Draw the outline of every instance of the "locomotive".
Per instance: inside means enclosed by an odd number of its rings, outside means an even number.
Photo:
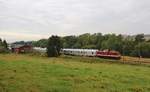
[[[96,49],[62,49],[61,53],[67,55],[83,56],[94,57],[108,58],[115,59],[121,59],[121,54],[120,53],[116,51],[106,50],[101,51]]]
[[[97,57],[107,58],[116,59],[121,59],[121,54],[120,53],[116,51],[105,50],[103,51],[97,51],[96,54]]]

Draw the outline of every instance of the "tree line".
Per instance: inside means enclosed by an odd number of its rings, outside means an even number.
[[[0,37],[0,53],[8,52],[8,45],[6,41],[7,40],[2,40]]]
[[[63,37],[53,36],[48,39],[42,39],[38,41],[33,41],[32,44],[33,46],[40,47],[47,47],[48,50],[55,50],[55,56],[59,55],[60,48],[71,48],[94,49],[104,50],[106,49],[118,51],[123,55],[130,56],[135,56],[150,57],[150,40],[146,40],[144,37],[144,34],[139,34],[134,37],[130,36],[129,37],[125,37],[122,35],[110,34],[106,34],[104,35],[100,33],[91,34],[87,33],[77,36],[65,36]],[[49,56],[51,56],[50,54],[49,52]]]

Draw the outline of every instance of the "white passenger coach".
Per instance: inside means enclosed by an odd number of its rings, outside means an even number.
[[[83,56],[96,56],[96,52],[99,50],[91,49],[62,49],[62,51],[61,51],[63,54],[70,55]]]

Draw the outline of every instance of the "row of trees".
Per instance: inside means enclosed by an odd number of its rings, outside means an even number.
[[[101,33],[97,33],[93,34],[86,33],[78,36],[69,36],[61,37],[61,38],[57,36],[53,36],[47,40],[48,39],[42,39],[36,42],[33,42],[34,47],[35,46],[42,47],[47,47],[53,44],[55,44],[53,47],[50,48],[55,50],[56,48],[56,44],[57,40],[60,45],[60,47],[67,48],[78,48],[93,49],[97,49],[102,50],[107,49],[119,51],[121,54],[129,56],[135,56],[150,57],[150,40],[145,40],[144,35],[145,34],[139,34],[134,37],[131,36],[125,37],[121,35],[111,34],[102,35]],[[53,42],[51,41],[52,39],[54,40]]]
[[[2,40],[0,37],[0,53],[8,52],[8,45],[6,41],[7,40]]]
[[[121,35],[110,34],[102,35],[101,33],[91,34],[93,35],[86,33],[88,34],[84,34],[79,36],[67,36],[62,38],[64,43],[64,45],[63,43],[64,48],[80,48],[97,49],[102,50],[107,49],[119,51],[121,54],[131,56],[137,56],[150,57],[150,42],[145,40],[144,38],[144,34],[139,34],[134,37],[124,37]]]

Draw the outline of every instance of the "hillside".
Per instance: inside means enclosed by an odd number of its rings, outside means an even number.
[[[150,35],[145,35],[145,39],[148,40],[150,40]]]
[[[123,35],[124,38],[134,39],[136,36],[137,35]],[[144,36],[146,40],[150,40],[150,35],[148,34],[144,35]]]
[[[26,55],[22,55],[7,54],[3,55],[0,55],[0,92],[85,92],[83,91],[90,92],[149,92],[150,88],[150,71],[150,67],[146,66],[134,65],[129,65],[118,63],[114,63],[117,62],[116,60],[110,62],[109,60],[103,59],[93,58],[89,58],[83,57],[85,58],[75,57],[67,57],[51,58],[32,56]]]

